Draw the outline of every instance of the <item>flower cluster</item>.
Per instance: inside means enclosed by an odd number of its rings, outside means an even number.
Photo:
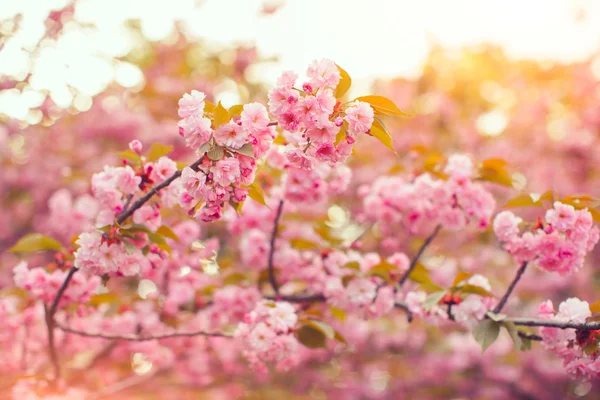
[[[391,228],[398,224],[405,226],[411,233],[429,233],[435,226],[440,225],[447,230],[456,231],[471,226],[484,230],[489,224],[490,219],[495,207],[495,200],[482,184],[473,182],[474,169],[473,164],[469,157],[462,155],[453,155],[449,159],[444,171],[448,176],[447,180],[433,178],[430,174],[424,173],[412,181],[408,181],[398,176],[382,177],[376,180],[371,187],[365,190],[366,194],[363,201],[363,206],[366,216],[372,220],[381,222],[384,227]]]
[[[248,193],[247,187],[254,182],[257,166],[256,159],[265,155],[274,139],[274,127],[269,124],[268,114],[264,106],[258,103],[244,104],[242,113],[217,127],[205,114],[205,94],[193,90],[179,101],[179,116],[183,118],[179,123],[180,133],[186,140],[186,145],[206,157],[205,161],[195,169],[188,167],[182,171],[181,188],[179,195],[179,205],[190,210],[198,220],[210,222],[221,218],[224,205],[229,202],[243,203]],[[213,106],[212,114],[216,113]]]
[[[21,262],[13,268],[14,280],[16,286],[29,292],[36,298],[48,303],[52,303],[56,296],[58,291],[65,279],[67,272],[58,269],[50,273],[41,267],[29,268],[27,262]],[[59,304],[62,306],[73,303],[86,303],[101,285],[101,278],[98,276],[88,276],[84,274],[76,274],[73,277],[67,289],[62,296]]]
[[[255,369],[261,373],[266,373],[267,369],[265,362],[274,363],[278,370],[287,370],[298,362],[297,355],[299,343],[292,333],[298,319],[294,307],[288,302],[272,302],[263,300],[249,313],[244,317],[244,321],[238,325],[235,336],[243,341],[245,348],[244,355]]]
[[[345,159],[349,153],[348,149],[355,140],[355,135],[369,132],[374,120],[374,110],[368,103],[356,101],[348,105],[343,105],[336,100],[335,91],[341,79],[340,71],[333,61],[326,59],[313,61],[307,71],[308,81],[302,84],[300,89],[294,87],[299,76],[292,72],[286,72],[278,79],[276,87],[269,92],[269,110],[283,129],[287,132],[286,139],[289,143],[285,150],[285,156],[293,166],[300,169],[311,170],[320,162],[334,164]],[[341,128],[345,136],[338,138]]]
[[[81,234],[76,242],[79,247],[75,253],[75,259],[74,266],[92,275],[102,275],[107,274],[119,276],[132,276],[137,275],[140,271],[140,265],[144,259],[142,252],[135,245],[127,246],[125,242],[118,239],[114,239],[114,243],[111,239],[106,240],[105,235],[98,231],[95,231]]]
[[[568,373],[575,378],[595,378],[600,377],[600,331],[584,331],[546,327],[542,327],[541,331],[544,347],[561,357]],[[566,322],[585,322],[591,315],[589,304],[576,298],[569,298],[561,303],[556,314],[552,302],[548,300],[540,304],[538,313],[541,319]]]
[[[245,315],[252,311],[261,299],[261,293],[254,287],[245,288],[230,285],[216,291],[213,296],[213,305],[210,310],[210,317],[213,324],[218,327],[229,324],[236,324],[242,321]]]
[[[518,263],[533,262],[540,268],[549,272],[555,272],[561,275],[568,275],[581,268],[586,254],[591,251],[600,238],[600,230],[594,225],[591,213],[587,209],[577,210],[572,206],[555,201],[554,207],[545,213],[545,223],[540,220],[528,231],[521,233],[520,224],[524,221],[509,211],[503,211],[496,216],[493,226],[495,234],[502,243],[503,247]]]

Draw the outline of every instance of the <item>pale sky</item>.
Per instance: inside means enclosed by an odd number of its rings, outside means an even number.
[[[113,57],[127,54],[133,42],[122,25],[126,19],[140,19],[144,35],[152,40],[163,40],[172,33],[174,20],[182,21],[188,34],[226,45],[234,43],[256,44],[262,56],[279,56],[280,62],[263,67],[254,74],[256,79],[273,83],[282,70],[290,69],[302,73],[313,59],[326,57],[332,59],[348,71],[355,82],[354,91],[362,92],[375,77],[417,76],[432,44],[437,43],[451,47],[458,47],[486,42],[502,45],[512,56],[567,61],[583,59],[594,53],[600,43],[600,0],[284,0],[280,9],[271,16],[259,13],[264,3],[277,3],[282,0],[77,0],[75,20],[94,23],[98,28],[93,32],[83,32],[77,27],[67,27],[65,35],[56,44],[44,49],[38,60],[31,62],[27,49],[37,42],[43,31],[40,24],[51,8],[60,6],[67,0],[0,0],[0,21],[21,12],[25,17],[18,34],[7,41],[0,53],[0,75],[23,76],[28,72],[35,73],[31,85],[25,92],[5,91],[0,97],[0,111],[17,118],[35,122],[36,117],[29,115],[41,97],[35,94],[46,90],[59,105],[66,107],[73,103],[81,112],[90,108],[93,96],[103,90],[110,81],[115,80],[128,88],[140,84],[141,75],[134,65],[114,61]],[[78,88],[74,94],[68,87]]]

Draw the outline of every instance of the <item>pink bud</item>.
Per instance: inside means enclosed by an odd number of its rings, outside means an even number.
[[[129,148],[134,152],[137,154],[141,154],[143,147],[142,143],[139,140],[135,139],[129,143]]]
[[[302,87],[303,91],[308,94],[312,94],[313,93],[313,89],[311,85],[308,83],[304,83]]]
[[[337,127],[339,127],[343,125],[344,119],[342,117],[338,116],[335,120],[334,122]]]

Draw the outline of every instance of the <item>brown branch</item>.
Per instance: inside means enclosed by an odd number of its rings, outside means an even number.
[[[406,304],[396,302],[394,305],[395,307],[401,309],[406,313],[408,322],[411,323],[413,319],[413,313],[411,312]]]
[[[509,297],[516,286],[516,285],[525,271],[525,270],[529,262],[523,262],[520,267],[517,271],[517,273],[515,277],[509,286],[506,292],[497,305],[494,310],[494,313],[499,313],[503,308],[508,300]]]
[[[44,306],[48,337],[48,346],[49,356],[54,372],[54,380],[60,379],[61,373],[60,363],[59,362],[54,339],[54,330],[56,323],[54,317],[61,299],[68,286],[73,276],[77,272],[77,268],[71,267],[56,295],[50,307]]]
[[[179,332],[149,336],[143,336],[136,334],[118,334],[114,335],[110,334],[89,332],[76,329],[65,326],[55,321],[55,326],[65,332],[81,336],[92,338],[96,338],[112,340],[137,341],[145,341],[156,340],[180,337],[208,336],[211,337],[225,337],[230,338],[233,336],[221,333],[200,331],[184,332]]]
[[[276,295],[280,294],[279,293],[279,285],[276,279],[275,275],[273,262],[275,249],[275,242],[278,231],[279,220],[280,220],[282,213],[284,202],[282,199],[279,203],[276,215],[275,217],[273,229],[270,241],[270,249],[268,259],[268,275],[270,283]]]
[[[325,302],[326,298],[321,294],[313,294],[315,295],[310,295],[302,296],[298,295],[280,296],[282,295],[274,296],[265,296],[265,298],[269,300],[282,301],[286,301],[291,303],[314,302]]]
[[[528,326],[549,327],[563,329],[573,329],[589,331],[590,330],[600,330],[600,321],[595,321],[585,322],[553,320],[529,318],[517,317],[507,317],[503,321],[513,322],[515,325],[522,326]]]
[[[128,218],[138,209],[151,199],[154,195],[158,194],[159,191],[168,186],[174,181],[180,177],[182,173],[182,170],[178,170],[169,177],[162,182],[154,186],[150,191],[140,198],[133,203],[129,209],[125,210],[120,214],[116,220],[118,224],[121,224]],[[189,167],[193,169],[197,169],[204,160],[204,155],[202,157],[189,166]]]
[[[408,269],[402,276],[399,281],[399,286],[401,287],[409,277],[412,272],[416,266],[421,256],[425,250],[431,243],[437,235],[441,229],[441,225],[437,225],[434,230],[426,239],[419,249],[417,253],[411,261],[410,265]]]

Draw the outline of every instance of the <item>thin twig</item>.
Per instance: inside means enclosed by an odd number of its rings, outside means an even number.
[[[56,327],[65,332],[85,337],[106,339],[111,340],[136,341],[145,341],[165,339],[180,337],[208,336],[211,337],[224,337],[229,338],[233,336],[222,333],[200,331],[184,332],[177,332],[173,333],[148,336],[144,336],[136,334],[117,334],[113,335],[111,334],[88,332],[68,327],[56,322]]]
[[[503,308],[508,300],[509,297],[516,286],[517,282],[519,281],[525,270],[529,262],[523,262],[517,272],[515,277],[508,288],[506,292],[497,305],[494,310],[494,313],[499,313]]]
[[[278,231],[279,220],[280,220],[282,213],[284,202],[282,199],[279,203],[276,215],[275,217],[273,229],[270,242],[270,249],[268,259],[268,275],[270,283],[276,295],[280,294],[279,293],[279,285],[276,279],[274,270],[274,266],[273,262],[275,249],[275,242]]]
[[[421,256],[426,249],[431,243],[437,235],[441,228],[441,225],[437,225],[434,230],[426,239],[419,249],[417,253],[411,261],[409,268],[402,276],[399,281],[399,286],[401,287],[409,277],[412,272],[416,266]]]
[[[397,302],[394,304],[395,308],[401,309],[406,313],[408,322],[411,323],[413,319],[413,314],[410,310],[406,304]]]

